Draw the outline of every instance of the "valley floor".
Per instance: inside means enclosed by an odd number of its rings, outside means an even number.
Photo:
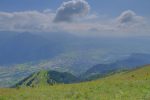
[[[145,67],[128,72],[125,72],[113,75],[106,78],[90,82],[81,83],[75,84],[69,84],[67,85],[63,84],[52,86],[45,86],[30,88],[26,88],[10,89],[8,88],[0,89],[0,100],[150,100],[150,66],[145,66]]]

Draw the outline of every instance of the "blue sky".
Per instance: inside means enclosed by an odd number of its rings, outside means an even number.
[[[80,34],[80,33],[91,34],[97,33],[100,35],[105,35],[109,36],[110,34],[115,36],[119,36],[130,35],[136,33],[136,35],[148,35],[150,32],[150,23],[149,19],[150,15],[149,11],[150,7],[150,0],[0,0],[0,31],[37,31],[35,32],[44,31],[48,32],[57,31],[63,31],[67,32],[72,33],[72,32]],[[50,9],[49,12],[45,13],[46,9]],[[67,3],[63,6],[62,4],[63,2]]]
[[[149,10],[150,8],[150,0],[87,0],[89,3],[93,11],[100,13],[105,14],[105,13],[111,15],[117,15],[117,14],[122,12],[122,11],[130,9],[130,10],[134,10],[137,13],[142,14],[140,15],[150,16]],[[61,3],[68,0],[36,0],[0,0],[0,11],[16,11],[33,10],[38,10],[51,9],[56,10],[58,6],[59,7]]]

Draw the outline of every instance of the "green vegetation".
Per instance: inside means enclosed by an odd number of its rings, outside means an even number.
[[[124,72],[120,73],[101,79],[95,81],[79,83],[77,84],[59,84],[52,86],[44,85],[32,88],[27,87],[23,88],[19,88],[13,89],[8,88],[0,89],[0,100],[150,100],[150,64],[149,66],[145,66],[141,68],[127,72]]]
[[[22,80],[13,87],[29,87],[27,86],[31,87],[35,87],[36,85],[36,87],[40,86],[51,85],[62,83],[70,83],[77,82],[78,80],[78,78],[77,78],[71,74],[66,72],[49,71],[44,70],[40,71],[36,73],[31,74],[31,75],[26,78]]]

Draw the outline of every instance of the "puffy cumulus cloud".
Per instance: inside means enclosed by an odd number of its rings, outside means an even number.
[[[129,24],[136,24],[134,23],[138,24],[136,23],[142,23],[144,19],[142,16],[139,16],[134,12],[130,10],[129,10],[122,12],[122,13],[117,19],[117,20],[120,25]]]
[[[134,35],[148,35],[149,31],[148,27],[150,26],[149,22],[142,16],[137,15],[134,11],[130,10],[128,10],[123,12],[120,14],[121,15],[117,17],[116,20],[114,20],[115,31],[118,33],[124,33],[121,35],[129,35],[127,36]]]
[[[72,1],[64,2],[57,10],[57,12],[55,17],[54,22],[69,22],[74,20],[75,19],[86,16],[88,13],[90,9],[90,7],[88,3],[89,2],[87,2],[84,0],[70,0]]]
[[[53,19],[55,15],[52,13],[47,12],[43,11],[44,12],[32,11],[26,11],[22,12],[11,12],[13,13],[5,12],[0,12],[0,31],[22,31],[20,32],[28,31],[32,32],[33,31],[43,31],[47,30],[47,31],[51,29],[52,28],[51,24]]]

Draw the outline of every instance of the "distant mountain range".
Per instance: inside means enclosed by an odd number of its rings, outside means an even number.
[[[42,33],[41,34],[23,33],[5,32],[0,32],[0,65],[5,65],[14,64],[30,62],[32,61],[32,62],[51,58],[57,55],[63,51],[64,51],[64,47],[66,46],[68,41],[71,41],[68,39],[72,39],[73,38],[69,35],[61,35],[64,33],[51,33],[51,35],[50,36],[46,35],[41,35]]]
[[[129,55],[133,53],[138,53],[145,54],[144,56],[149,55],[144,53],[149,53],[150,49],[149,45],[150,41],[148,37],[125,38],[97,37],[85,37],[79,36],[69,33],[58,32],[50,33],[44,33],[12,32],[2,32],[1,30],[0,35],[0,87],[7,87],[15,83],[19,80],[24,78],[34,72],[39,71],[43,69],[50,70],[55,70],[61,72],[68,72],[74,75],[79,76],[84,73],[85,73],[85,76],[91,76],[86,73],[95,73],[92,69],[91,71],[87,70],[95,65],[97,66],[102,64],[102,66],[107,66],[106,70],[102,67],[99,68],[105,75],[105,70],[109,72],[115,71],[119,69],[120,70],[121,60],[125,58]],[[120,64],[116,66],[120,68],[116,68],[114,62],[120,63]],[[108,66],[112,63],[113,68]],[[139,60],[137,66],[141,66],[139,64]],[[140,56],[135,57],[134,59]]]
[[[1,65],[5,65],[20,64],[30,62],[38,62],[42,60],[45,60],[53,58],[60,55],[61,54],[68,52],[68,53],[73,52],[79,51],[86,52],[85,55],[88,55],[89,51],[95,53],[95,51],[99,54],[99,53],[106,54],[110,56],[114,55],[115,54],[128,54],[136,52],[148,52],[150,49],[149,45],[150,39],[148,38],[141,38],[143,37],[137,38],[121,38],[123,39],[117,38],[111,38],[91,37],[86,37],[78,36],[68,33],[59,32],[47,33],[39,33],[19,32],[11,32],[1,31],[0,34],[0,67]],[[96,50],[99,50],[99,52],[97,51]]]
[[[97,77],[97,76],[101,77],[106,75],[112,73],[125,70],[129,70],[140,67],[141,66],[145,65],[150,64],[150,54],[143,54],[135,53],[131,55],[125,59],[116,61],[116,62],[108,64],[98,64],[87,70],[82,76],[89,78],[90,77],[95,77],[93,76]]]

